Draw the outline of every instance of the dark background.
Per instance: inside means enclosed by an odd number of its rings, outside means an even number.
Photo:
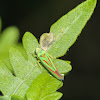
[[[98,2],[97,6],[91,18],[86,25],[81,34],[78,38],[76,42],[70,49],[64,57],[61,58],[63,59],[70,60],[73,67],[72,71],[67,75],[66,76],[64,82],[64,86],[58,91],[60,91],[65,94],[64,95],[61,99],[62,100],[76,100],[74,99],[81,100],[98,100],[100,97],[100,3]],[[32,32],[39,40],[40,35],[45,32],[49,32],[50,26],[62,16],[75,7],[79,4],[83,2],[85,0],[0,0],[0,13],[2,20],[3,25],[2,29],[4,29],[9,26],[14,25],[18,27],[20,31],[20,37],[21,35],[19,42],[21,42],[22,37],[25,32],[27,31]]]

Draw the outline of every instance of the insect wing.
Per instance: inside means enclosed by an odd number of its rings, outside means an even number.
[[[57,69],[54,65],[54,64],[49,56],[45,53],[45,54],[42,55],[40,59],[43,65],[52,70],[52,71],[56,71]]]
[[[47,53],[44,54],[40,57],[42,58],[40,58],[42,63],[47,70],[54,76],[58,79],[61,80],[63,80],[63,78],[58,71],[55,65],[51,59],[48,55]]]

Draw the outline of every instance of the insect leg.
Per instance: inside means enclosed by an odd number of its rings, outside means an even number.
[[[37,56],[36,54],[30,53],[35,59]]]
[[[39,62],[41,61],[39,59],[37,62],[41,69],[42,69],[42,67]]]
[[[48,53],[47,53],[49,56],[50,57],[53,59],[57,59],[55,58],[54,58]]]

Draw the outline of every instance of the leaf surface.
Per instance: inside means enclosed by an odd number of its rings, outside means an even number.
[[[48,99],[52,98],[52,100],[58,100],[62,95],[63,94],[55,91],[60,87],[60,84],[62,86],[61,82],[62,84],[62,82],[57,80],[53,77],[51,76],[47,73],[43,73],[39,75],[36,80],[34,80],[27,92],[27,95],[26,96],[28,100],[50,100]]]
[[[65,15],[61,17],[58,21],[51,26],[50,30],[51,34],[52,32],[54,37],[54,42],[52,43],[51,48],[49,48],[48,52],[55,58],[63,56],[66,52],[73,44],[76,40],[78,36],[81,32],[87,22],[91,16],[93,12],[96,5],[97,0],[86,0],[86,1],[82,3],[72,10]]]
[[[1,35],[0,36],[0,59],[5,62],[5,63],[9,69],[13,72],[13,69],[9,61],[9,59],[8,54],[9,56],[8,52],[9,54],[9,49],[10,47],[14,47],[18,49],[22,52],[23,52],[24,56],[25,54],[25,53],[24,49],[23,49],[21,44],[18,43],[19,35],[19,31],[17,27],[13,26],[12,26],[10,27],[9,27],[4,30],[3,31]]]
[[[7,100],[11,100],[10,99],[12,95],[17,95],[23,97],[25,96],[27,90],[30,86],[32,82],[32,81],[42,72],[38,70],[38,67],[35,67],[31,62],[26,60],[18,50],[14,48],[11,48],[9,54],[10,52],[9,57],[10,55],[10,61],[14,70],[15,77],[11,72],[6,66],[3,62],[0,61],[0,89],[4,96],[7,97]]]

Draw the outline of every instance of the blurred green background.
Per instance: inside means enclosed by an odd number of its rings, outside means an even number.
[[[66,60],[70,60],[73,67],[71,72],[67,74],[65,78],[64,85],[59,91],[60,91],[65,95],[60,99],[63,100],[76,100],[74,99],[81,100],[98,100],[98,98],[100,98],[100,53],[100,27],[100,1],[98,0],[98,3],[96,8],[91,18],[86,25],[81,34],[78,38],[76,42],[69,50],[66,54],[65,56],[61,57],[61,58]],[[42,33],[49,32],[50,26],[55,22],[63,15],[67,13],[67,12],[71,10],[79,4],[83,2],[85,0],[0,0],[0,15],[2,19],[2,29],[3,31],[6,27],[14,25],[18,27],[20,31],[20,36],[19,43],[20,41],[21,43],[23,34],[27,31],[32,32],[37,38],[39,41],[39,38]]]

